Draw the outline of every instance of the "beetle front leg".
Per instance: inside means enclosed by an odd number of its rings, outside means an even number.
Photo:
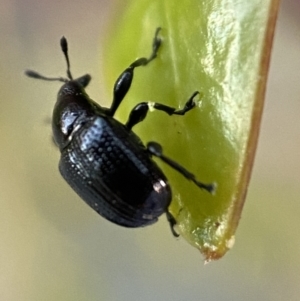
[[[200,93],[197,91],[192,94],[192,95],[188,100],[183,108],[184,109],[178,109],[158,103],[152,102],[144,102],[140,103],[134,107],[129,116],[126,126],[129,130],[131,130],[133,126],[144,120],[147,115],[148,111],[154,110],[154,109],[165,112],[169,115],[180,115],[182,116],[189,111],[194,108],[196,104],[194,98]]]
[[[153,41],[152,48],[152,52],[149,58],[140,58],[133,62],[119,77],[116,82],[114,86],[113,93],[113,100],[112,104],[107,113],[108,115],[113,116],[122,101],[130,88],[133,79],[134,71],[135,67],[145,66],[158,56],[157,54],[161,44],[161,38],[158,37],[159,31],[162,29],[157,27]]]

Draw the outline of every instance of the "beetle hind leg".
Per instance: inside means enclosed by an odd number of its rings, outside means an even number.
[[[150,154],[159,158],[164,162],[181,174],[187,179],[191,181],[200,188],[205,190],[212,194],[214,194],[216,188],[216,184],[215,183],[207,184],[201,182],[197,180],[195,175],[190,172],[178,163],[163,154],[163,151],[161,145],[155,142],[149,142],[147,145],[147,149]]]
[[[175,231],[175,227],[177,223],[176,220],[172,214],[167,210],[166,213],[167,219],[169,223],[171,231],[174,237],[179,237],[179,234]]]

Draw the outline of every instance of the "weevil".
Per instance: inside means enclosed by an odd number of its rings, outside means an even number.
[[[31,70],[26,70],[26,75],[33,78],[51,81],[59,81],[64,83],[58,93],[57,101],[54,107],[52,121],[53,138],[61,153],[59,165],[59,170],[62,176],[78,195],[91,207],[102,216],[113,223],[126,227],[142,227],[155,223],[164,212],[170,224],[173,235],[178,236],[174,228],[176,221],[168,209],[172,199],[171,186],[163,172],[154,161],[152,157],[157,157],[200,188],[212,193],[216,190],[214,184],[206,184],[198,181],[194,175],[181,165],[164,154],[161,145],[156,142],[150,142],[145,146],[137,135],[131,129],[145,119],[150,108],[167,113],[169,115],[184,115],[195,107],[195,98],[199,92],[194,92],[181,110],[159,103],[141,102],[133,108],[126,123],[122,124],[114,118],[115,113],[130,88],[133,78],[135,68],[147,65],[156,58],[162,42],[159,36],[160,28],[157,28],[153,39],[152,52],[148,58],[144,57],[137,59],[124,70],[116,81],[113,90],[113,99],[110,108],[100,106],[89,97],[85,90],[91,80],[91,76],[87,74],[74,80],[70,68],[67,39],[62,37],[60,43],[67,65],[67,78],[59,77],[47,77]]]

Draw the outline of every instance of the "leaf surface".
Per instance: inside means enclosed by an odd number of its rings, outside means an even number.
[[[176,107],[182,107],[195,90],[200,91],[201,95],[197,107],[183,116],[169,116],[162,112],[155,112],[148,115],[145,121],[135,127],[134,131],[146,142],[154,140],[162,144],[165,154],[177,161],[195,174],[200,181],[217,183],[216,194],[212,195],[200,189],[164,164],[159,163],[170,180],[173,192],[173,199],[170,209],[178,223],[178,231],[188,242],[199,249],[207,261],[221,257],[234,244],[234,237],[245,199],[256,147],[263,104],[270,53],[278,6],[278,0],[225,0],[202,1],[192,0],[177,1],[171,0],[134,1],[118,2],[118,15],[114,17],[104,48],[106,85],[111,88],[119,74],[136,58],[150,55],[153,35],[156,27],[162,27],[160,35],[164,41],[157,58],[147,66],[136,69],[134,81],[128,94],[118,110],[118,118],[125,122],[130,111],[140,101],[153,101]]]

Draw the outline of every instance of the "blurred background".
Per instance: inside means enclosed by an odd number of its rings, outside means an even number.
[[[299,300],[300,292],[300,142],[300,2],[296,0],[282,1],[275,37],[265,105],[258,148],[247,200],[236,236],[236,242],[234,247],[222,260],[205,265],[198,251],[181,239],[177,240],[172,237],[165,218],[151,227],[133,230],[125,229],[112,224],[101,218],[80,200],[63,181],[57,169],[59,154],[52,143],[49,122],[59,84],[30,80],[23,75],[23,70],[30,68],[47,75],[64,76],[65,63],[59,48],[59,39],[63,34],[68,38],[70,46],[72,70],[76,76],[88,72],[94,76],[88,91],[92,98],[104,104],[103,97],[108,92],[103,90],[101,68],[101,46],[111,18],[114,1],[104,0],[75,1],[17,0],[0,0],[0,223],[0,301],[81,300],[173,300],[220,300],[225,301],[246,300]]]

